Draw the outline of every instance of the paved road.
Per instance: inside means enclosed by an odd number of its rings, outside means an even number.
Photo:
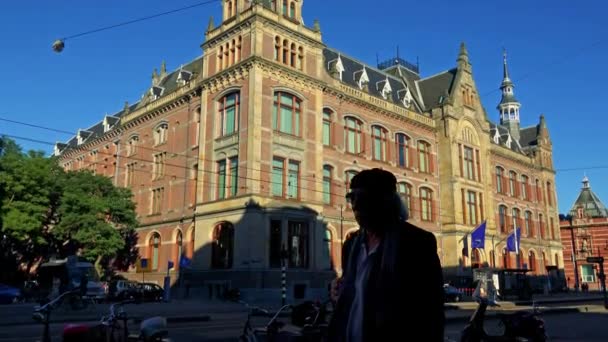
[[[590,312],[544,316],[550,341],[608,341],[608,312],[598,307],[591,307]],[[242,328],[245,317],[244,313],[215,313],[210,322],[189,323],[170,325],[170,336],[173,341],[209,341],[213,342],[228,341],[235,341]],[[35,341],[40,338],[41,326],[30,325],[3,327],[0,331],[0,342]],[[456,341],[464,323],[455,323],[446,325],[446,337]],[[496,321],[487,321],[487,330],[491,333],[500,330]],[[52,332],[56,340],[64,324],[52,325]],[[264,322],[263,318],[256,318],[255,324],[261,326]]]

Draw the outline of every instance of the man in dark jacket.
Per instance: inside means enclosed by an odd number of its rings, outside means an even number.
[[[337,301],[329,330],[329,340],[341,342],[396,341],[443,341],[445,316],[442,269],[437,253],[437,243],[433,234],[406,222],[408,213],[403,211],[403,204],[396,190],[396,179],[392,173],[380,169],[364,170],[353,178],[347,198],[350,202],[360,230],[345,242],[343,249],[343,272]]]

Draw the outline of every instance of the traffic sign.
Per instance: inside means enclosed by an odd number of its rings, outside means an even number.
[[[140,267],[143,269],[147,269],[148,265],[148,259],[143,258],[141,259],[140,260]]]
[[[604,262],[604,258],[600,256],[601,257],[587,257],[586,260],[587,262],[592,263],[602,263]]]

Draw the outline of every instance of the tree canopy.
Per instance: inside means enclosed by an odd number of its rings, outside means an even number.
[[[64,171],[53,157],[46,157],[43,152],[33,151],[25,152],[13,141],[3,137],[0,141],[0,228],[2,240],[2,266],[13,263],[27,272],[36,263],[52,255],[62,256],[78,254],[93,262],[107,266],[114,264],[123,270],[136,261],[137,253],[135,246],[137,238],[135,229],[138,224],[130,190],[114,186],[109,178],[94,174],[89,171]]]

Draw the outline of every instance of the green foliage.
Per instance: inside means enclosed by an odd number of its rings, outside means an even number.
[[[78,251],[89,260],[107,264],[115,260],[121,269],[125,269],[136,260],[137,252],[135,245],[137,239],[135,228],[138,224],[131,192],[127,189],[114,187],[110,179],[87,171],[74,171],[66,172],[59,166],[54,158],[46,158],[42,152],[32,152],[24,153],[11,139],[2,138],[0,142],[0,226],[3,240],[3,247],[8,244],[11,254],[22,264],[30,266],[42,258],[55,254],[63,255],[72,254]]]

